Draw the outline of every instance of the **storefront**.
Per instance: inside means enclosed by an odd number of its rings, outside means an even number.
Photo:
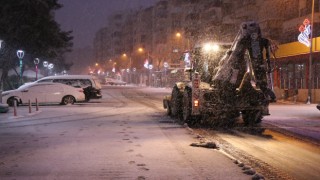
[[[280,45],[278,49],[275,54],[276,58],[272,62],[272,66],[276,68],[273,75],[274,79],[274,83],[275,91],[277,95],[278,99],[284,98],[286,99],[297,95],[295,98],[299,101],[306,101],[308,92],[309,84],[309,70],[310,48],[298,42],[291,43]],[[312,92],[312,102],[320,102],[320,37],[318,37],[313,39],[312,64],[311,88]]]

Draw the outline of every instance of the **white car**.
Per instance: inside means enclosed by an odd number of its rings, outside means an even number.
[[[88,101],[91,99],[98,99],[102,98],[101,89],[101,85],[99,81],[95,76],[87,75],[61,75],[57,76],[50,76],[42,78],[32,83],[38,83],[49,82],[60,83],[68,85],[75,87],[80,87],[84,89],[84,92],[86,97],[86,101]]]
[[[2,94],[2,103],[6,103],[10,106],[13,106],[16,100],[17,105],[22,104],[28,104],[29,100],[34,104],[37,98],[38,103],[44,104],[49,103],[59,103],[64,105],[69,104],[73,104],[80,101],[85,101],[85,95],[82,88],[75,88],[71,86],[59,83],[29,83],[31,84],[24,85],[15,90],[5,91]]]

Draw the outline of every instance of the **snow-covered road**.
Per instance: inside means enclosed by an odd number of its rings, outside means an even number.
[[[104,88],[103,99],[90,101],[92,102],[65,106],[41,106],[39,112],[28,115],[28,107],[18,107],[18,118],[13,118],[11,114],[0,114],[0,179],[126,179],[251,179],[251,176],[244,174],[240,168],[228,157],[216,150],[190,146],[190,144],[199,141],[191,131],[175,123],[165,115],[161,102],[162,96],[171,90],[154,90],[129,87],[109,87]]]

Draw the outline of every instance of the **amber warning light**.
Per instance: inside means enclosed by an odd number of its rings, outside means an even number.
[[[199,105],[199,101],[198,100],[194,100],[194,107],[198,107]]]

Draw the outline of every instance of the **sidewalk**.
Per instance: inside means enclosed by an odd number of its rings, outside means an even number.
[[[317,103],[315,103],[307,104],[306,102],[298,101],[289,100],[279,99],[281,100],[276,100],[278,101],[274,104],[295,104],[299,105],[297,104],[302,105],[313,105],[311,104],[317,105]],[[271,104],[273,104],[272,102]]]
[[[41,109],[38,110],[40,111],[36,111],[36,107],[32,106],[31,109],[31,113],[29,113],[29,107],[27,106],[18,106],[17,109],[17,113],[15,117],[14,113],[14,109],[13,107],[9,107],[9,111],[6,113],[0,113],[0,123],[3,123],[16,121],[27,118],[31,118],[31,117],[40,113],[41,113]]]

